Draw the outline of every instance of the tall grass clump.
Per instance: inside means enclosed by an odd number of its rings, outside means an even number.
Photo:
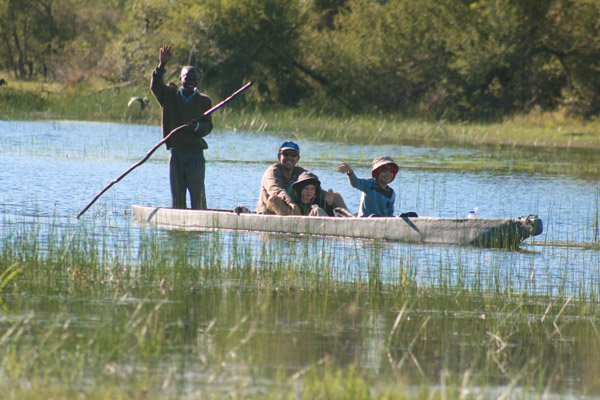
[[[245,107],[232,106],[219,111],[218,117],[224,128],[241,131],[281,133],[290,136],[315,139],[323,142],[375,144],[387,144],[453,146],[488,148],[525,149],[546,149],[552,151],[570,149],[591,149],[600,146],[597,132],[599,121],[562,118],[556,114],[548,115],[546,119],[523,117],[492,123],[460,122],[425,120],[405,117],[391,113],[347,113],[331,114],[321,110],[302,108],[268,108],[249,105]]]
[[[147,85],[119,86],[108,88],[93,86],[80,87],[76,85],[65,87],[54,84],[46,84],[35,82],[15,82],[12,87],[1,87],[0,92],[0,103],[3,107],[0,111],[0,118],[15,120],[33,120],[58,119],[100,121],[118,121],[151,124],[158,124],[160,120],[160,111],[158,103],[153,99]],[[148,98],[148,107],[141,109],[139,102],[128,106],[129,100],[133,97]]]
[[[599,234],[600,228],[600,188],[598,188],[597,191],[596,195],[596,199],[594,209],[593,225],[594,239],[594,243],[598,245],[599,243],[600,245],[600,238]]]
[[[7,398],[78,397],[109,398],[120,392],[122,398],[190,398],[430,398],[469,393],[476,397],[526,398],[546,394],[600,395],[599,370],[600,338],[595,324],[600,316],[600,302],[591,294],[582,296],[525,289],[513,283],[503,286],[500,266],[486,265],[498,271],[470,273],[470,257],[485,253],[479,249],[445,249],[467,254],[457,258],[462,265],[432,264],[430,254],[442,250],[431,246],[396,247],[379,241],[339,241],[313,237],[220,232],[186,232],[133,228],[112,231],[80,221],[64,226],[43,226],[42,222],[6,224],[1,236],[0,275],[4,281],[0,295],[4,305],[0,320],[0,384]],[[485,264],[496,262],[482,255]],[[128,243],[115,249],[114,243]]]
[[[2,112],[5,118],[15,119],[19,117],[20,113],[27,111],[31,114],[34,114],[42,112],[47,108],[47,96],[38,92],[21,91],[11,88],[3,88],[0,91],[0,104],[2,104]]]

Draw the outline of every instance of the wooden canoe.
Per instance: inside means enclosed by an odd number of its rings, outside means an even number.
[[[138,222],[164,228],[186,230],[215,230],[219,229],[332,236],[390,240],[405,242],[468,245],[491,247],[515,247],[525,239],[543,233],[543,222],[536,216],[491,219],[479,218],[444,218],[424,217],[406,218],[398,217],[376,218],[313,217],[264,215],[252,213],[238,213],[228,210],[195,210],[133,205],[133,218]]]

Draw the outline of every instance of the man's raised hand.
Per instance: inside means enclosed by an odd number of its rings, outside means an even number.
[[[163,69],[164,67],[171,57],[171,46],[169,45],[163,45],[160,50],[159,59],[159,69]]]

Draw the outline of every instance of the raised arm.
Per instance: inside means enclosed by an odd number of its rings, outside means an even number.
[[[163,105],[164,97],[166,86],[163,80],[163,76],[165,72],[164,68],[167,63],[171,57],[171,45],[163,45],[160,50],[159,55],[159,64],[152,73],[152,77],[150,87],[151,91],[160,104]]]
[[[171,57],[171,46],[169,45],[163,45],[160,50],[159,56],[159,60],[158,69],[164,69],[165,66],[170,59]]]
[[[352,173],[352,168],[346,163],[342,162],[336,169],[338,172],[345,173],[349,175]]]
[[[349,182],[353,187],[358,189],[364,192],[369,186],[369,179],[362,179],[357,177],[350,166],[346,163],[342,163],[336,168],[338,172],[345,173],[347,174]]]

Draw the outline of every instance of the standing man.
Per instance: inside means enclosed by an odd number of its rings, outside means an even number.
[[[300,152],[299,147],[295,142],[287,141],[280,146],[278,154],[278,162],[270,166],[265,172],[262,177],[259,198],[257,206],[257,213],[262,214],[293,215],[302,215],[300,207],[288,192],[291,186],[303,172],[307,172],[305,169],[296,165],[300,158]],[[341,207],[346,209],[346,206],[341,195],[337,192],[333,192],[333,199],[334,207]],[[325,196],[327,192],[321,194]]]
[[[199,76],[198,70],[193,66],[183,66],[179,79],[181,86],[178,88],[166,85],[163,81],[165,66],[171,57],[171,45],[165,45],[160,49],[159,64],[153,72],[151,82],[151,90],[161,106],[162,116],[162,128],[163,138],[167,136],[171,131],[176,130],[166,143],[167,149],[171,151],[170,162],[170,182],[173,208],[186,208],[186,197],[189,190],[192,209],[207,209],[204,180],[205,180],[205,160],[203,151],[209,147],[203,137],[208,135],[213,128],[211,115],[204,116],[205,112],[211,108],[211,101],[208,96],[199,92],[197,88]]]

